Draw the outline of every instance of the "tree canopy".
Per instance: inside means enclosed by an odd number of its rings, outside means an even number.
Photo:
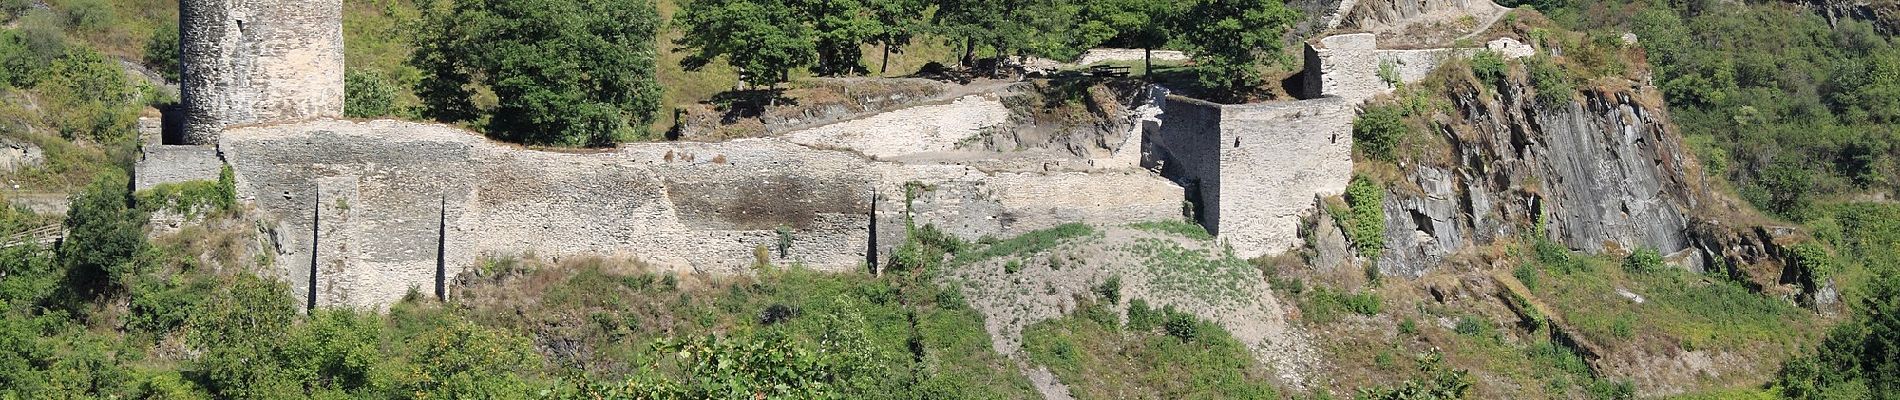
[[[654,79],[656,54],[651,43],[661,21],[651,2],[640,0],[456,0],[427,10],[412,61],[425,74],[416,91],[425,103],[425,116],[452,122],[467,121],[485,125],[491,137],[537,145],[602,146],[644,136],[659,107],[659,87]],[[493,96],[493,106],[477,104],[478,93]]]

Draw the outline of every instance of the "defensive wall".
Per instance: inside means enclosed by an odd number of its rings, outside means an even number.
[[[236,172],[240,198],[273,221],[279,271],[314,306],[333,305],[375,307],[398,300],[412,288],[439,294],[444,283],[486,257],[607,255],[636,258],[673,271],[744,274],[762,248],[772,262],[835,272],[869,267],[902,238],[907,183],[919,183],[932,189],[910,201],[921,223],[935,223],[967,238],[1020,233],[1068,222],[1119,223],[1125,218],[1178,216],[1182,198],[1169,182],[1142,170],[1113,173],[989,173],[954,165],[914,166],[870,161],[850,152],[812,149],[772,138],[718,143],[642,143],[604,151],[557,152],[527,149],[491,142],[473,133],[438,125],[385,121],[322,121],[226,130],[219,147]],[[1112,196],[1122,188],[1151,193],[1137,198]]]
[[[1000,153],[973,156],[959,145],[1005,119],[993,93],[762,138],[712,143],[636,143],[605,151],[545,151],[492,142],[472,132],[440,125],[389,121],[357,122],[336,120],[343,102],[338,1],[291,2],[279,0],[186,0],[184,4],[186,129],[181,142],[202,146],[147,146],[138,168],[137,186],[215,177],[224,164],[234,168],[240,198],[268,224],[278,272],[310,306],[381,307],[414,290],[444,296],[446,283],[486,257],[607,255],[636,258],[678,272],[745,273],[761,254],[770,261],[829,271],[875,268],[914,225],[934,225],[965,239],[1009,236],[1072,222],[1110,224],[1194,217],[1244,258],[1277,253],[1298,245],[1297,221],[1312,210],[1314,197],[1342,193],[1352,171],[1350,128],[1359,103],[1393,88],[1378,77],[1384,64],[1402,81],[1418,80],[1441,62],[1476,49],[1381,50],[1370,33],[1320,38],[1307,49],[1306,100],[1224,105],[1168,95],[1158,86],[1126,115],[1141,132],[1103,154],[1074,160],[1025,159]]]

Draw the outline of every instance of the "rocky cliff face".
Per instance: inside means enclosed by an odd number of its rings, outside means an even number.
[[[1451,112],[1434,115],[1434,132],[1445,140],[1444,152],[1408,162],[1397,170],[1403,179],[1390,185],[1385,206],[1387,247],[1376,263],[1386,275],[1419,276],[1464,249],[1540,234],[1572,249],[1599,254],[1623,254],[1643,248],[1658,250],[1671,265],[1693,271],[1723,273],[1764,294],[1783,296],[1826,308],[1835,300],[1829,282],[1815,282],[1794,261],[1792,247],[1806,238],[1797,228],[1780,226],[1745,211],[1740,201],[1713,193],[1668,116],[1657,88],[1634,84],[1608,89],[1587,90],[1561,106],[1541,103],[1527,82],[1511,81],[1496,89],[1465,81],[1450,84],[1445,94],[1452,104]],[[1343,259],[1343,240],[1335,226],[1313,231],[1322,261]]]
[[[1593,252],[1622,252],[1644,247],[1689,258],[1691,216],[1707,194],[1695,163],[1689,159],[1679,135],[1668,123],[1656,88],[1637,86],[1605,91],[1589,91],[1561,106],[1537,102],[1527,84],[1515,81],[1494,89],[1464,81],[1446,90],[1455,111],[1434,118],[1449,146],[1442,159],[1421,161],[1401,168],[1406,184],[1395,185],[1386,205],[1388,250],[1378,263],[1388,273],[1414,276],[1467,245],[1482,245],[1531,233],[1539,215],[1548,237],[1575,249]]]
[[[1836,24],[1843,18],[1860,20],[1870,22],[1879,32],[1890,35],[1900,34],[1900,2],[1888,0],[1804,0],[1797,3],[1806,6],[1828,19],[1831,25]]]

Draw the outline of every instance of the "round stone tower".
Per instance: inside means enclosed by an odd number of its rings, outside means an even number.
[[[182,95],[184,122],[181,144],[215,144],[221,131],[230,126],[341,117],[344,103],[344,51],[342,28],[342,0],[181,0]]]

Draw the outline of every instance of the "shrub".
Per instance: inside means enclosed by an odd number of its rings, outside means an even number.
[[[1384,161],[1395,161],[1397,157],[1396,151],[1403,139],[1411,134],[1409,125],[1403,120],[1405,112],[1402,107],[1390,105],[1368,107],[1353,123],[1354,145],[1365,156]]]
[[[352,118],[374,118],[393,115],[396,89],[381,73],[347,70],[345,76],[345,116]]]
[[[59,247],[59,258],[69,272],[69,287],[89,292],[94,295],[126,287],[134,273],[133,258],[146,247],[143,225],[147,218],[145,214],[130,206],[129,184],[125,176],[115,171],[100,177],[72,199],[65,226],[71,231]]]
[[[69,28],[82,31],[98,31],[116,23],[116,17],[110,4],[103,0],[71,0],[66,3],[66,23]]]
[[[1121,276],[1112,276],[1094,288],[1095,292],[1111,304],[1119,304],[1121,287]]]
[[[175,21],[169,21],[155,30],[152,37],[146,43],[144,49],[144,63],[164,77],[168,81],[176,82],[180,80],[180,30]]]
[[[101,53],[84,49],[76,49],[51,65],[44,80],[38,86],[51,105],[52,110],[47,115],[49,124],[58,127],[61,135],[69,139],[84,139],[105,144],[116,144],[132,139],[137,115],[135,92],[118,64]]]
[[[1513,276],[1517,279],[1528,289],[1535,290],[1539,284],[1538,279],[1538,271],[1532,265],[1526,264],[1520,264],[1513,269]]]
[[[1637,273],[1655,273],[1663,270],[1664,266],[1664,259],[1658,251],[1652,248],[1641,248],[1631,253],[1624,261],[1623,265],[1626,271]]]
[[[1570,103],[1576,91],[1575,85],[1571,82],[1569,74],[1558,64],[1548,56],[1539,56],[1530,59],[1527,65],[1530,75],[1531,82],[1536,91],[1536,99],[1543,105],[1547,107],[1560,107]]]
[[[1464,336],[1481,337],[1488,336],[1495,328],[1488,322],[1472,316],[1467,315],[1459,318],[1454,328],[1454,332]]]
[[[1508,70],[1508,65],[1500,53],[1488,50],[1481,50],[1474,54],[1470,60],[1470,64],[1474,76],[1482,83],[1494,87],[1503,86]]]
[[[1346,211],[1345,220],[1346,234],[1359,254],[1364,257],[1376,259],[1385,247],[1384,240],[1385,217],[1383,208],[1385,192],[1383,188],[1371,179],[1364,176],[1355,176],[1348,186],[1344,196],[1350,208]]]
[[[1170,336],[1172,336],[1184,342],[1190,342],[1195,340],[1199,333],[1200,327],[1200,323],[1193,315],[1175,311],[1170,308],[1164,311],[1167,316],[1164,327],[1164,331]]]

